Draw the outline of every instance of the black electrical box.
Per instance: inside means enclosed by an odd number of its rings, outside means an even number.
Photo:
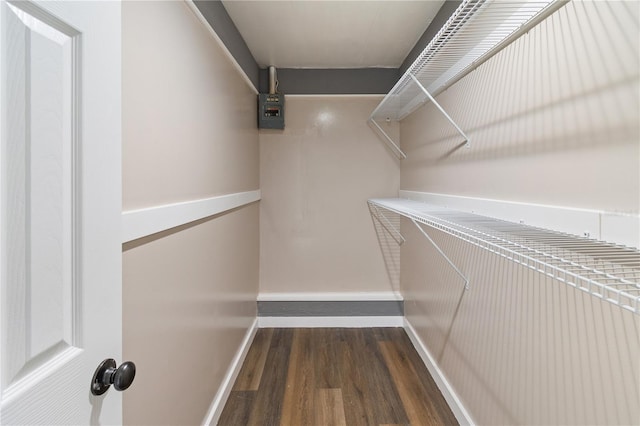
[[[284,94],[258,94],[258,128],[277,129],[284,129]]]

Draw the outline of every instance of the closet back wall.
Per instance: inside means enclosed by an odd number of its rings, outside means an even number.
[[[287,96],[286,101],[286,127],[284,131],[260,130],[260,178],[262,194],[261,210],[260,293],[298,293],[299,298],[307,294],[327,292],[388,292],[394,290],[381,253],[366,202],[371,197],[397,197],[399,186],[399,163],[367,124],[367,118],[380,100],[381,96]],[[397,132],[397,127],[391,128],[387,131]]]
[[[136,381],[124,394],[124,424],[201,424],[244,335],[255,319],[259,262],[259,203],[254,204],[125,244],[123,248],[123,288],[124,358],[136,362],[138,369]],[[259,156],[255,93],[246,83],[217,42],[184,2],[123,2],[123,203],[125,211],[259,189]]]

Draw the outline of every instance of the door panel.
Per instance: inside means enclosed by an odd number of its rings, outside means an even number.
[[[73,88],[77,87],[73,71],[73,37],[11,5],[7,5],[6,29],[7,33],[7,92],[10,107],[6,113],[8,141],[24,141],[9,144],[6,158],[8,195],[6,205],[8,251],[6,295],[2,299],[7,301],[5,313],[8,324],[2,358],[7,360],[3,369],[2,386],[5,390],[63,351],[77,347],[72,331],[78,327],[74,322],[74,310],[79,311],[78,301],[73,298],[77,277],[75,270],[77,251],[73,218],[76,207],[74,161],[76,144],[74,127],[78,124],[77,110],[71,107],[78,104]]]
[[[120,33],[119,4],[112,2],[0,2],[0,33],[2,64],[0,97],[2,101],[0,179],[2,191],[1,230],[0,377],[0,421],[4,424],[58,424],[121,423],[121,397],[112,391],[98,398],[89,393],[92,372],[103,358],[119,358],[121,353],[120,284]]]

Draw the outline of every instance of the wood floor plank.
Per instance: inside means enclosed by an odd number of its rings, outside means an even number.
[[[391,340],[388,333],[388,330],[397,330],[401,328],[388,328],[384,327],[386,328],[373,328],[371,329],[374,336],[378,341],[386,341]]]
[[[373,329],[262,329],[257,333],[246,359],[241,372],[222,414],[219,424],[224,426],[243,425],[321,426],[334,424],[339,425],[452,425],[457,423],[446,402],[402,327]],[[241,390],[256,387],[258,390]]]
[[[286,383],[286,373],[288,369],[289,358],[293,336],[293,329],[274,329],[262,376],[247,425],[255,425],[274,426],[280,424],[281,415]]]
[[[233,389],[235,391],[254,391],[258,389],[269,349],[274,329],[259,329],[248,352]]]
[[[218,426],[232,426],[249,424],[249,420],[253,403],[256,395],[256,391],[232,391],[229,396],[229,397],[218,422]]]
[[[280,422],[281,426],[312,425],[314,421],[315,385],[315,381],[314,354],[312,350],[312,329],[296,329],[294,333],[291,350],[287,375],[286,387],[282,409],[282,414]]]
[[[357,342],[358,334],[357,329],[341,329],[340,356],[339,363],[341,363],[342,373],[342,393],[345,410],[345,416],[347,424],[356,426],[376,424],[375,413],[370,409],[369,402],[369,395],[368,386],[362,366],[359,349]]]
[[[319,328],[311,330],[313,336],[312,343],[316,362],[314,363],[315,371],[315,384],[316,388],[339,388],[341,385],[341,369],[338,362],[340,347],[340,336],[336,329],[324,328]]]
[[[414,425],[439,425],[443,424],[436,409],[432,405],[429,399],[425,398],[426,392],[418,377],[416,372],[408,358],[399,350],[393,342],[389,342],[381,341],[379,344],[397,388],[405,410],[411,424]]]
[[[394,335],[393,341],[398,343],[397,347],[409,360],[413,366],[421,383],[424,387],[430,400],[437,411],[444,424],[457,426],[458,422],[439,389],[435,381],[429,372],[420,356],[414,347],[411,341],[406,333],[403,329],[399,329]]]
[[[337,388],[335,389],[317,389],[315,395],[315,425],[334,426],[347,426],[341,389]]]
[[[362,336],[362,348],[357,352],[362,354],[362,362],[366,369],[365,378],[368,384],[372,401],[376,401],[372,406],[377,423],[401,424],[410,422],[404,409],[402,400],[399,395],[383,355],[378,344],[378,339],[379,333],[374,332],[376,329],[359,329]]]
[[[374,329],[376,337],[377,337],[378,341],[395,341],[404,344],[401,338],[401,335],[407,335],[403,328],[399,327],[388,327],[386,328],[378,328]]]

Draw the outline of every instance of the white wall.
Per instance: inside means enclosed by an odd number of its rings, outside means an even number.
[[[255,318],[259,263],[259,204],[255,203],[235,210],[127,243],[123,248],[123,358],[136,362],[138,369],[135,383],[124,393],[124,423],[129,424],[201,424],[243,338]],[[259,189],[259,156],[255,93],[246,83],[218,43],[196,17],[185,2],[177,1],[123,2],[123,202],[125,211]]]

